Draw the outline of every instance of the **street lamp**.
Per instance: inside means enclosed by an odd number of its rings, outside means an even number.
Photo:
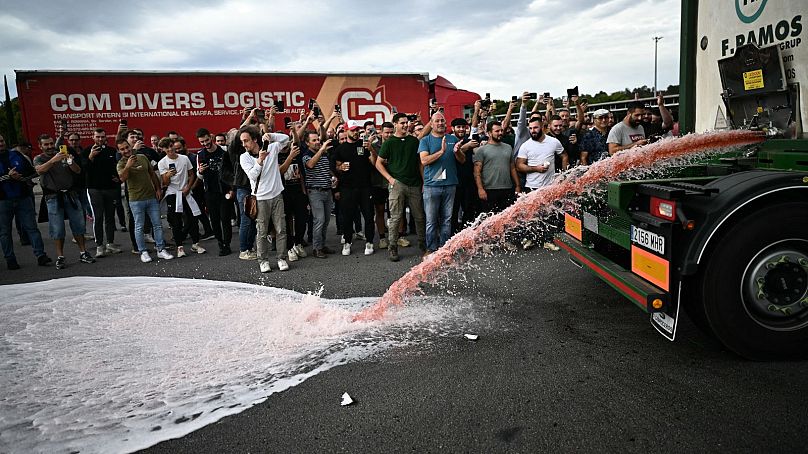
[[[657,53],[658,41],[664,38],[660,36],[656,36],[652,38],[655,42],[654,63],[654,77],[653,92],[653,96],[656,96],[657,92]]]

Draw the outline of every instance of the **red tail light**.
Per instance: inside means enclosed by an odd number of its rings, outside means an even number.
[[[675,221],[676,217],[676,202],[674,201],[662,199],[655,197],[651,197],[650,202],[650,215],[671,221]]]

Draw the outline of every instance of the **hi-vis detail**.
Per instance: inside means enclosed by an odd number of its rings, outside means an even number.
[[[631,242],[649,249],[661,255],[665,256],[665,238],[662,236],[657,234],[631,225]]]

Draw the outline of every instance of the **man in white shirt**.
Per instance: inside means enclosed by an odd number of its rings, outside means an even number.
[[[190,234],[192,241],[191,250],[200,254],[207,252],[199,243],[200,237],[195,217],[201,215],[201,211],[195,200],[190,193],[195,181],[195,171],[192,164],[187,156],[177,153],[173,146],[173,139],[163,138],[158,143],[159,148],[167,155],[158,162],[158,172],[161,177],[162,185],[166,187],[165,194],[165,199],[167,206],[167,216],[177,248],[177,258],[186,256],[183,245],[186,235]]]
[[[270,221],[276,231],[276,249],[279,269],[284,272],[290,268],[286,260],[287,253],[286,222],[283,198],[283,184],[278,161],[278,153],[290,143],[290,137],[284,134],[276,133],[264,134],[262,139],[259,129],[253,126],[247,126],[240,129],[239,137],[246,151],[240,155],[240,165],[249,178],[253,195],[257,196],[258,214],[256,219],[257,233],[257,253],[261,272],[265,273],[270,271],[269,253],[270,247],[267,237],[269,233]]]
[[[563,168],[568,167],[568,157],[559,139],[544,134],[543,125],[541,119],[537,117],[532,119],[528,125],[530,139],[523,143],[518,152],[516,162],[516,169],[526,174],[525,192],[529,192],[551,184],[555,176],[555,156],[560,154]],[[542,239],[545,249],[556,251],[560,249],[551,242],[551,235],[544,234]],[[532,244],[532,240],[527,239],[523,241],[523,245],[526,249]]]

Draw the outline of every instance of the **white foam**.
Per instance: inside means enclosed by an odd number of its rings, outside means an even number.
[[[351,322],[352,315],[373,303],[374,299],[327,300],[286,290],[239,283],[186,279],[137,277],[121,278],[74,277],[49,281],[0,287],[4,302],[0,303],[0,452],[128,452],[147,447],[163,440],[179,437],[230,414],[237,413],[316,374],[340,364],[368,357],[389,347],[420,342],[432,336],[458,333],[458,319],[467,328],[474,316],[470,306],[459,300],[407,305],[380,322]]]

